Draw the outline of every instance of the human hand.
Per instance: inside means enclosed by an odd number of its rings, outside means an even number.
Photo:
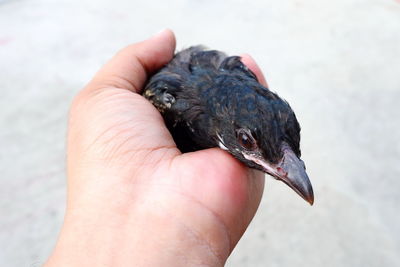
[[[99,71],[94,78],[75,98],[70,111],[67,157],[68,185],[68,198],[64,224],[56,247],[46,266],[194,266],[198,265],[222,266],[243,234],[254,215],[260,202],[264,186],[264,173],[247,168],[228,153],[218,148],[182,154],[177,148],[157,109],[139,94],[149,76],[172,59],[175,48],[175,37],[171,31],[167,30],[147,40],[130,46],[122,50]],[[260,82],[266,84],[259,68],[249,56],[243,56],[243,62],[257,75]]]

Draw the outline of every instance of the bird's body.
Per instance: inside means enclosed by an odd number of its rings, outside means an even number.
[[[300,127],[294,114],[288,103],[259,83],[255,75],[236,56],[228,57],[224,53],[213,50],[206,50],[200,46],[195,46],[182,51],[176,54],[173,60],[150,79],[143,94],[161,113],[179,149],[183,152],[193,151],[206,148],[219,147],[226,150],[251,168],[259,169],[285,182],[310,203],[314,202],[312,188],[304,169],[304,165],[300,158]],[[301,177],[297,179],[289,177],[293,173]]]

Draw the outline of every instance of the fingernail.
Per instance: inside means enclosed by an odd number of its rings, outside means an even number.
[[[165,32],[171,31],[170,29],[166,28],[158,32],[148,39],[160,38],[159,37],[165,34],[167,33]]]

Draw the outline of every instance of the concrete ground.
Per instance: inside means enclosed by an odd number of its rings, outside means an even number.
[[[179,48],[201,43],[232,54],[249,53],[258,61],[272,88],[291,103],[302,126],[302,145],[303,155],[315,192],[315,205],[310,207],[283,184],[268,178],[264,197],[255,219],[228,261],[227,266],[400,266],[400,118],[400,2],[393,0],[289,0],[285,1],[257,0],[250,1],[180,0],[159,1],[101,0],[0,0],[0,266],[38,266],[45,261],[55,243],[63,218],[65,203],[65,139],[68,107],[72,98],[103,63],[121,47],[143,39],[168,26],[176,32]]]

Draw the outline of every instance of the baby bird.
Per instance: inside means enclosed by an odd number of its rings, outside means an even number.
[[[300,158],[300,126],[293,111],[288,103],[259,83],[255,74],[243,64],[238,56],[228,56],[222,52],[214,50],[208,50],[201,46],[194,46],[177,53],[169,63],[151,78],[145,88],[143,95],[159,110],[179,149],[183,152],[194,151],[207,148],[218,147],[227,151],[250,168],[254,168],[262,171],[285,183],[303,198],[312,205],[314,201],[313,189],[305,170],[304,162]]]

